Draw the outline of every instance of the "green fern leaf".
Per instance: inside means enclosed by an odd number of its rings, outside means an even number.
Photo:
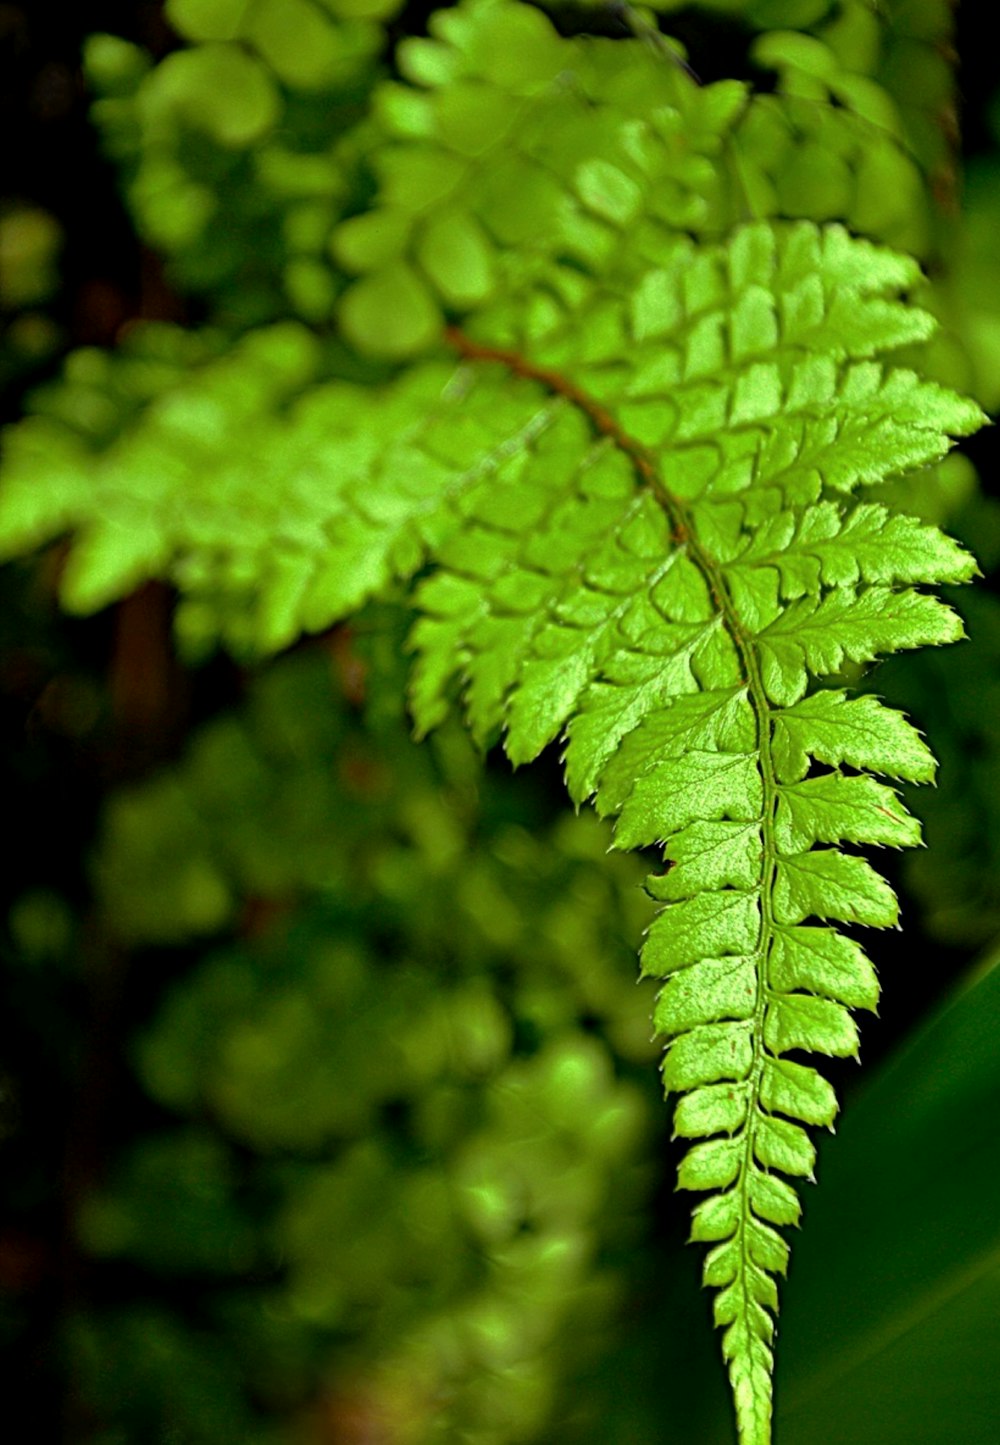
[[[152,571],[180,583],[189,609],[207,609],[232,645],[267,650],[332,621],[433,564],[416,589],[414,712],[421,730],[436,725],[458,687],[474,734],[484,743],[501,731],[515,763],[563,737],[569,791],[615,821],[615,848],[662,846],[668,869],[647,884],[662,908],[642,948],[642,973],[663,981],[653,1018],[666,1043],[663,1082],[679,1099],[674,1128],[693,1143],[680,1168],[680,1187],[708,1195],[694,1213],[693,1239],[712,1245],[705,1264],[745,1445],[769,1440],[773,1322],[788,1247],[775,1230],[798,1219],[791,1179],[812,1178],[815,1153],[806,1128],[834,1121],[830,1086],[789,1052],[857,1055],[853,1009],[875,1007],[878,985],[860,946],[836,926],[896,924],[896,898],[854,845],[912,846],[920,834],[893,790],[870,774],[921,781],[933,776],[933,758],[909,722],[874,699],[817,689],[817,681],[897,649],[955,641],[962,625],[922,584],[968,580],[975,563],[939,532],[849,492],[933,459],[981,420],[976,407],[878,358],[885,349],[926,337],[932,323],[896,297],[914,281],[913,266],[835,228],[754,224],[711,247],[678,242],[635,283],[606,280],[577,305],[563,293],[540,330],[534,292],[447,338],[462,358],[419,366],[383,389],[375,435],[359,388],[325,378],[318,348],[293,327],[256,335],[225,360],[207,360],[102,453],[58,420],[32,420],[14,435],[0,522],[8,550],[77,528],[64,588],[72,606],[96,606]],[[61,460],[63,480],[40,502],[32,471],[39,449]],[[226,481],[209,500],[197,482],[208,459]],[[274,481],[274,510],[260,509],[260,477]]]
[[[918,733],[875,699],[815,690],[817,680],[902,648],[948,643],[963,635],[959,619],[920,584],[969,581],[976,564],[941,533],[869,501],[851,505],[844,493],[941,455],[948,435],[979,424],[976,408],[874,358],[883,345],[927,335],[926,321],[892,299],[907,269],[840,232],[750,227],[713,253],[701,248],[693,282],[660,271],[645,293],[671,300],[671,332],[649,343],[649,317],[629,333],[635,298],[622,299],[618,325],[604,321],[608,343],[563,376],[556,362],[564,339],[537,343],[539,360],[458,337],[471,366],[505,366],[562,404],[547,436],[559,465],[533,445],[503,502],[505,526],[497,530],[469,492],[464,526],[437,557],[438,571],[417,590],[418,720],[427,727],[445,700],[428,682],[460,679],[474,728],[505,727],[508,754],[522,762],[562,733],[571,792],[615,820],[615,847],[663,846],[669,870],[648,884],[663,907],[642,949],[642,972],[663,981],[653,1020],[666,1041],[664,1085],[679,1097],[674,1131],[693,1143],[680,1167],[680,1187],[710,1195],[696,1210],[693,1238],[713,1246],[705,1261],[744,1443],[770,1440],[773,1317],[788,1247],[775,1229],[798,1219],[789,1179],[812,1178],[816,1153],[807,1128],[833,1124],[837,1101],[818,1072],[785,1056],[802,1051],[856,1057],[859,1038],[851,1010],[876,1006],[877,981],[860,945],[838,926],[892,927],[899,913],[892,890],[853,845],[914,846],[920,831],[892,788],[870,774],[926,781],[934,764]],[[737,343],[732,318],[753,287],[757,316],[792,318]],[[574,420],[588,419],[595,438],[566,451]],[[614,335],[629,337],[630,368],[613,363]],[[837,437],[847,432],[849,460],[835,465]],[[537,503],[554,476],[560,484],[548,507]]]

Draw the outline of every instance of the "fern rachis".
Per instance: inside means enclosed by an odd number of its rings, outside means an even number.
[[[802,1048],[834,1054],[857,1053],[857,1035],[847,1007],[875,1007],[875,975],[858,944],[809,917],[884,926],[897,920],[893,894],[861,858],[814,843],[914,844],[920,833],[893,791],[863,771],[845,774],[837,767],[801,778],[802,763],[775,760],[775,730],[796,726],[802,689],[760,647],[760,620],[742,616],[726,570],[701,540],[695,511],[667,487],[653,453],[575,383],[514,353],[469,340],[453,328],[447,338],[468,360],[504,365],[581,409],[595,430],[629,458],[638,486],[651,494],[666,517],[672,553],[692,563],[733,650],[727,687],[683,694],[663,710],[650,712],[607,765],[597,787],[598,811],[617,816],[616,846],[665,845],[671,871],[650,883],[653,895],[668,902],[643,951],[643,972],[666,979],[653,1018],[668,1042],[663,1078],[678,1095],[674,1133],[694,1141],[681,1167],[680,1186],[710,1195],[696,1208],[692,1239],[712,1245],[704,1270],[705,1283],[719,1289],[714,1310],[730,1369],[742,1440],[769,1440],[772,1315],[778,1304],[772,1275],[785,1273],[789,1247],[775,1228],[797,1223],[800,1205],[781,1175],[812,1178],[815,1151],[802,1125],[833,1125],[837,1104],[831,1087],[814,1071],[783,1056]],[[847,579],[914,580],[920,576],[920,552],[941,550],[936,580],[966,580],[971,562],[945,540],[870,503],[847,510],[820,501],[782,530],[786,543],[813,530],[817,575],[826,541],[828,581],[840,536]],[[882,708],[869,736],[843,745],[855,768],[875,767],[896,776],[929,776],[930,756],[902,718]],[[950,641],[961,633],[956,619],[930,599],[911,594],[919,641]],[[886,730],[903,746],[894,764],[877,746]],[[870,533],[884,544],[869,555],[847,541]],[[815,758],[838,762],[820,736],[810,736]],[[760,565],[781,567],[783,549],[763,550]],[[871,721],[874,698],[852,704]],[[888,568],[884,543],[900,543]],[[898,594],[874,593],[884,608]],[[865,610],[865,591],[848,600]]]

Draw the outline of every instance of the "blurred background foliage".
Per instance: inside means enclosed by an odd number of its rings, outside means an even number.
[[[648,1025],[623,941],[644,912],[632,866],[605,870],[603,834],[588,817],[546,824],[527,800],[478,793],[475,762],[462,735],[447,734],[431,749],[415,749],[394,713],[403,692],[397,665],[384,680],[367,672],[365,714],[346,718],[333,655],[322,647],[286,660],[253,684],[242,708],[198,730],[177,767],[110,800],[94,859],[97,898],[106,923],[133,952],[193,945],[194,959],[131,1042],[132,1060],[143,1091],[179,1122],[139,1138],[79,1214],[82,1247],[96,1258],[129,1262],[156,1277],[195,1280],[217,1325],[221,1399],[205,1418],[202,1380],[181,1391],[186,1336],[167,1313],[148,1339],[144,1305],[84,1323],[78,1337],[100,1408],[121,1411],[122,1376],[154,1366],[165,1345],[174,1359],[155,1399],[138,1399],[129,1425],[140,1437],[166,1415],[192,1440],[279,1438],[249,1412],[245,1396],[272,1410],[300,1406],[319,1388],[346,1391],[397,1439],[424,1438],[431,1418],[434,1438],[529,1439],[551,1414],[555,1386],[589,1352],[622,1288],[620,1252],[634,1241],[651,1184]],[[379,697],[393,706],[391,720],[378,718]]]
[[[59,549],[0,573],[0,684],[13,847],[7,866],[1,1035],[0,1337],[9,1366],[11,1412],[70,1445],[320,1444],[625,1445],[729,1440],[728,1404],[706,1317],[692,1319],[698,1262],[680,1249],[689,1205],[669,1192],[673,1159],[633,949],[649,914],[636,859],[608,855],[600,824],[566,814],[554,758],[513,777],[449,729],[417,749],[402,716],[405,664],[399,618],[387,607],[256,670],[214,656],[182,668],[171,641],[172,597],[155,585],[87,621],[58,613]],[[351,222],[373,195],[372,147],[421,123],[392,72],[393,44],[410,36],[409,67],[444,65],[442,46],[421,49],[429,7],[386,0],[98,0],[69,14],[48,1],[0,5],[4,124],[15,145],[0,209],[0,364],[6,419],[30,405],[100,447],[140,405],[262,323],[322,328],[357,275],[396,264],[402,221],[361,237]],[[1000,927],[1000,520],[993,481],[997,441],[988,431],[945,465],[902,484],[898,500],[960,534],[989,574],[976,595],[958,597],[972,641],[884,666],[866,683],[917,717],[942,760],[939,787],[914,794],[929,848],[896,868],[907,931],[873,943],[886,988],[882,1018],[867,1025],[865,1074],[843,1070],[844,1124],[822,1162],[782,1312],[778,1440],[784,1445],[992,1444],[1000,1431],[997,1347],[1000,971],[988,965]],[[701,78],[748,77],[758,89],[742,120],[740,159],[746,193],[759,213],[835,218],[920,255],[942,329],[933,365],[993,411],[1000,405],[1000,118],[985,8],[936,0],[660,0],[656,8]],[[548,6],[561,32],[621,35],[654,23],[618,5]],[[423,286],[480,256],[476,227],[451,219],[466,249],[449,261],[425,236],[414,243]],[[335,373],[361,382],[386,374],[381,359],[326,339]]]

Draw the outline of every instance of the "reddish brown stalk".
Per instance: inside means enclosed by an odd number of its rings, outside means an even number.
[[[688,529],[682,517],[683,504],[667,490],[657,470],[655,462],[645,447],[625,431],[609,411],[571,380],[553,369],[538,366],[514,351],[485,344],[467,337],[458,327],[448,325],[444,331],[444,340],[466,359],[504,365],[515,375],[538,382],[555,395],[563,397],[581,410],[589,419],[599,435],[607,437],[629,457],[641,479],[664,503],[671,519],[673,539],[678,546],[688,541]]]

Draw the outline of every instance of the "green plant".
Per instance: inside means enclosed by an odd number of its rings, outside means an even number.
[[[902,714],[846,688],[878,656],[960,638],[960,621],[922,587],[970,580],[976,566],[960,545],[881,500],[880,484],[937,462],[983,415],[946,386],[958,363],[932,340],[946,300],[892,244],[929,257],[941,247],[931,181],[944,160],[939,135],[893,104],[877,11],[863,4],[736,5],[765,33],[756,56],[780,74],[774,94],[756,96],[738,81],[700,86],[646,18],[630,17],[634,35],[561,37],[540,10],[509,0],[472,0],[431,17],[429,38],[406,38],[396,50],[399,79],[378,78],[376,9],[295,4],[312,28],[297,34],[290,0],[244,6],[177,1],[167,13],[194,44],[148,71],[133,51],[104,37],[92,42],[90,70],[106,95],[96,113],[121,161],[139,225],[169,253],[176,282],[217,300],[204,332],[145,326],[113,354],[78,352],[8,440],[0,534],[9,555],[71,533],[61,593],[70,610],[95,610],[155,576],[178,588],[177,638],[192,661],[222,643],[241,659],[263,658],[377,600],[413,599],[411,709],[421,733],[439,726],[457,695],[475,740],[524,764],[561,738],[571,798],[614,820],[616,848],[662,847],[668,867],[646,885],[663,907],[643,948],[643,972],[664,981],[655,1010],[677,1134],[693,1142],[680,1168],[681,1186],[707,1195],[694,1210],[744,1443],[770,1440],[773,1313],[799,1199],[786,1178],[810,1177],[815,1153],[805,1127],[834,1123],[832,1087],[789,1053],[856,1054],[853,1009],[875,1007],[875,972],[847,927],[894,925],[896,899],[856,846],[914,846],[920,830],[888,783],[931,779],[933,756]],[[268,225],[247,289],[239,262],[263,213]],[[910,7],[933,37],[941,6]],[[212,225],[237,196],[231,239]]]
[[[212,1389],[176,1359],[190,1348],[176,1316],[146,1308],[95,1309],[75,1321],[73,1355],[87,1400],[137,1435],[165,1424],[200,1442],[271,1438],[252,1405],[295,1403],[322,1388],[324,1352],[338,1360],[334,1388],[360,1390],[393,1439],[409,1439],[407,1418],[441,1417],[426,1437],[511,1442],[540,1436],[571,1371],[592,1356],[623,1285],[619,1260],[638,1223],[651,1172],[644,1161],[655,1104],[641,1084],[652,1051],[621,938],[645,911],[630,859],[608,871],[596,822],[571,816],[539,836],[523,807],[498,810],[476,796],[474,756],[454,730],[429,754],[409,744],[399,715],[399,667],[368,675],[365,727],[343,700],[330,652],[322,647],[281,662],[258,680],[242,708],[200,730],[179,765],[111,800],[95,862],[98,897],[111,926],[133,949],[207,941],[206,953],[170,991],[134,1051],[146,1093],[184,1122],[141,1138],[81,1211],[80,1232],[90,1258],[130,1261],[153,1274],[196,1276],[217,1331],[208,1351],[220,1378]],[[292,1341],[280,1349],[276,1320]]]

